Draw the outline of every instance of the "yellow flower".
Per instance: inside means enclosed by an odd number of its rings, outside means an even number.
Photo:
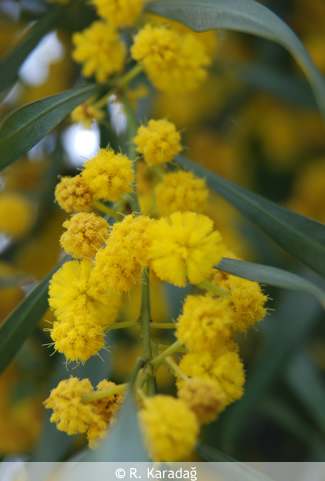
[[[93,388],[89,380],[87,379],[80,380],[74,377],[70,377],[70,379],[61,381],[56,388],[52,390],[49,397],[44,402],[45,408],[53,408],[53,413],[49,421],[56,423],[59,430],[67,432],[69,435],[86,432],[88,428],[89,424],[100,421],[100,417],[94,410],[92,404],[84,404],[81,400],[83,396],[92,392]]]
[[[191,296],[186,296],[183,308],[183,313],[179,316],[176,326],[176,337],[190,350],[200,352],[208,351],[214,352],[218,346],[225,344],[232,334],[232,327],[234,320],[234,315],[229,302],[228,298],[216,298],[208,296]]]
[[[35,212],[32,204],[22,195],[14,192],[1,192],[0,197],[0,232],[12,237],[15,240],[20,239],[28,233],[33,225],[35,217]]]
[[[89,447],[92,449],[96,448],[100,442],[105,436],[109,427],[114,421],[116,414],[124,398],[124,393],[117,393],[93,402],[92,403],[96,411],[101,417],[101,422],[97,423],[92,423],[89,427],[87,433],[87,438],[89,443]],[[103,380],[97,386],[97,392],[113,388],[117,385],[111,381]]]
[[[202,213],[206,206],[209,193],[204,180],[197,177],[191,172],[180,171],[166,174],[162,181],[157,185],[155,190],[158,209],[161,215],[169,215],[174,212],[179,211],[185,212],[189,210],[198,213]]]
[[[55,191],[55,199],[62,209],[69,213],[74,212],[83,211],[87,212],[91,210],[94,200],[94,196],[93,192],[85,182],[83,176],[80,174],[73,177],[63,177],[57,185]]]
[[[91,258],[95,257],[97,250],[101,248],[102,244],[106,242],[108,238],[108,233],[109,225],[106,220],[92,213],[80,213],[74,215],[62,224],[68,230],[61,236],[60,241],[61,245],[65,250],[67,254],[71,254],[76,258]]]
[[[178,397],[186,403],[187,405],[196,416],[200,424],[213,422],[225,406],[226,397],[219,384],[216,380],[211,378],[194,377],[189,379],[183,384],[182,384],[178,392]]]
[[[244,368],[237,351],[228,351],[225,347],[216,351],[214,355],[210,352],[191,352],[184,355],[179,365],[180,369],[188,376],[195,377],[211,378],[216,380],[219,384],[226,397],[225,404],[227,405],[239,399],[243,396],[243,389],[245,378]],[[179,384],[180,386],[184,383],[180,380]]]
[[[170,462],[182,460],[191,453],[195,445],[199,429],[196,417],[183,401],[169,396],[160,395],[145,399],[144,408],[139,413],[140,423],[144,436],[145,441],[150,457],[157,462]]]
[[[133,287],[140,278],[141,274],[141,268],[149,264],[148,251],[151,239],[149,228],[154,221],[144,216],[135,217],[130,215],[121,222],[114,224],[106,247],[98,252],[96,256],[92,278],[110,291],[127,292]]]
[[[154,165],[169,162],[173,159],[175,155],[179,153],[182,149],[180,142],[181,140],[180,134],[177,132],[174,124],[164,119],[160,120],[150,120],[147,127],[143,126],[143,125],[138,128],[137,135],[134,139],[137,148],[137,152],[144,155],[144,160],[150,165]]]
[[[158,277],[162,280],[172,283],[177,286],[185,286],[187,277],[192,284],[196,284],[200,282],[210,275],[213,271],[213,266],[219,263],[222,256],[221,249],[221,237],[219,232],[213,230],[213,223],[208,217],[191,212],[177,212],[172,214],[167,218],[159,219],[151,229],[152,241],[152,245],[149,250],[151,260],[151,264]]]
[[[95,75],[97,82],[105,82],[111,74],[120,72],[123,68],[126,54],[125,48],[120,39],[118,31],[106,22],[100,21],[95,21],[86,29],[82,32],[74,33],[72,39],[75,49],[72,53],[72,58],[77,62],[83,64],[82,73],[86,78]]]
[[[90,314],[99,317],[101,325],[106,325],[114,322],[118,313],[120,302],[120,295],[108,293],[102,285],[93,281],[91,277],[92,263],[88,260],[79,261],[71,261],[64,264],[53,276],[50,282],[49,291],[49,304],[59,321],[64,321],[67,314],[72,313],[81,314],[85,315]]]
[[[92,0],[93,5],[96,7],[97,12],[99,16],[111,24],[118,27],[121,26],[127,26],[131,25],[134,21],[140,14],[143,8],[143,6],[147,0]]]
[[[90,128],[93,120],[100,122],[105,116],[104,112],[98,109],[93,105],[88,102],[84,102],[84,103],[74,109],[71,113],[71,120],[76,123],[80,122],[84,128]]]
[[[94,198],[113,202],[118,200],[121,195],[128,193],[132,191],[131,185],[134,181],[134,174],[131,161],[125,156],[121,154],[117,154],[111,149],[100,149],[96,156],[88,160],[84,165],[83,178],[90,188],[94,193]]]
[[[214,276],[211,282],[216,285],[231,292],[230,293],[227,299],[228,299],[234,315],[234,320],[233,327],[234,331],[245,331],[256,322],[263,320],[268,310],[264,306],[268,299],[257,282],[250,281],[245,279],[215,270]]]
[[[86,361],[92,356],[96,355],[104,346],[105,342],[104,328],[99,322],[98,318],[93,315],[86,314],[75,314],[71,312],[65,316],[64,322],[55,322],[51,331],[51,337],[54,342],[54,347],[56,351],[63,353],[68,361],[75,361],[84,363]]]
[[[138,61],[143,61],[145,70],[150,80],[157,89],[170,92],[180,92],[197,90],[207,76],[206,67],[210,65],[211,61],[203,44],[191,32],[180,32],[170,29],[166,26],[154,27],[148,24],[138,33],[134,40],[134,44],[131,48],[131,53],[133,58]]]

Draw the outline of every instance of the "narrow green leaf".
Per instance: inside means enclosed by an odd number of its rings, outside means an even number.
[[[88,98],[100,92],[101,87],[98,85],[87,85],[45,98],[19,108],[6,116],[0,126],[0,169],[2,169],[20,157],[35,145],[47,134],[63,120],[72,110]]]
[[[281,288],[296,290],[310,293],[316,297],[324,308],[325,310],[325,293],[317,286],[311,282],[293,273],[277,268],[269,266],[252,263],[234,259],[223,258],[216,268],[227,273],[253,281]]]
[[[229,481],[270,481],[270,478],[257,471],[245,464],[237,461],[214,448],[201,443],[200,442],[196,448],[197,453],[205,459],[206,461],[214,463],[213,467],[216,473],[220,475],[222,480]]]
[[[323,276],[325,276],[325,225],[296,213],[284,207],[278,205],[256,194],[221,177],[183,157],[177,156],[176,161],[184,168],[205,179],[208,186],[224,198],[238,210],[243,215],[287,252]]]
[[[323,378],[314,365],[306,352],[300,352],[292,359],[287,368],[285,374],[286,381],[291,389],[305,407],[309,415],[314,421],[317,427],[325,433],[325,412],[324,408],[325,394],[325,383]]]
[[[117,421],[113,426],[107,437],[97,449],[87,454],[82,460],[88,462],[92,461],[101,462],[144,462],[148,461],[148,456],[143,443],[138,422],[137,413],[131,393],[128,392],[126,399],[120,410]]]
[[[322,311],[317,301],[311,297],[307,299],[298,292],[292,291],[284,291],[276,310],[268,320],[267,336],[261,346],[250,368],[245,386],[244,396],[240,401],[229,406],[220,420],[219,435],[223,445],[234,448],[240,434],[246,432],[250,418],[259,406],[263,397],[282,373],[285,365],[298,347],[305,341],[308,334],[318,320]]]
[[[266,7],[254,0],[159,0],[148,3],[146,10],[182,23],[195,31],[201,32],[214,29],[228,29],[253,34],[277,42],[290,52],[303,70],[313,89],[321,113],[325,122],[325,82],[323,77],[316,67],[305,48],[299,39],[286,23],[282,21],[279,17]]]
[[[28,336],[35,327],[48,308],[48,288],[49,282],[54,273],[63,265],[63,263],[70,259],[70,256],[66,256],[51,273],[38,284],[26,297],[7,318],[0,327],[0,374],[6,368],[20,348]]]
[[[27,33],[20,42],[0,63],[0,92],[1,92],[10,86],[16,79],[19,70],[22,64],[43,37],[51,28],[55,23],[62,11],[62,7],[53,8],[30,28]]]

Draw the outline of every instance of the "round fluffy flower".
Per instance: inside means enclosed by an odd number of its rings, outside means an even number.
[[[150,457],[157,462],[168,462],[179,461],[191,454],[195,444],[199,429],[198,423],[195,416],[183,401],[169,396],[160,395],[145,399],[144,408],[139,413],[140,423],[144,436],[145,441]]]
[[[96,355],[104,346],[105,340],[104,328],[93,315],[69,313],[65,317],[64,322],[55,322],[51,331],[51,337],[54,342],[55,350],[65,355],[67,361],[75,361],[84,363],[86,361],[92,356]]]
[[[104,112],[98,109],[93,105],[88,102],[84,102],[84,103],[75,108],[71,113],[71,120],[74,122],[80,122],[84,128],[90,128],[93,120],[100,122],[105,116]]]
[[[267,297],[263,292],[259,284],[255,282],[244,279],[216,270],[213,278],[212,283],[231,292],[228,298],[234,313],[234,321],[233,330],[246,331],[251,325],[264,319],[267,311],[264,305],[267,301]]]
[[[62,209],[69,213],[73,212],[82,211],[87,212],[91,210],[94,199],[94,195],[88,184],[85,183],[83,176],[80,174],[73,177],[63,177],[57,185],[55,191],[55,199]]]
[[[140,14],[143,8],[144,3],[149,0],[92,0],[93,4],[96,8],[98,15],[111,24],[115,26],[127,26],[131,25],[134,21]]]
[[[161,90],[172,92],[180,92],[196,90],[207,76],[206,68],[211,62],[203,44],[190,32],[180,32],[171,29],[165,26],[155,27],[148,24],[138,33],[134,40],[134,44],[131,49],[131,53],[133,58],[138,61],[143,61],[145,70],[149,78],[155,87]]]
[[[117,154],[111,149],[100,149],[96,156],[88,160],[84,165],[83,177],[94,193],[94,198],[114,202],[118,200],[121,195],[128,193],[132,191],[131,185],[134,181],[134,175],[132,163],[127,157],[121,154]]]
[[[239,399],[243,396],[243,388],[245,380],[245,376],[243,364],[237,352],[228,350],[225,348],[220,348],[214,355],[210,352],[191,352],[184,355],[180,363],[179,367],[187,376],[209,378],[215,379],[219,384],[226,397],[225,402],[225,406]],[[180,387],[184,381],[180,381]]]
[[[33,225],[35,214],[33,206],[25,197],[17,193],[11,192],[2,192],[0,195],[0,231],[16,240],[26,235]]]
[[[172,214],[167,218],[161,218],[154,224],[151,230],[152,242],[149,252],[152,267],[157,275],[161,280],[169,282],[177,286],[185,286],[187,277],[192,284],[198,284],[212,273],[214,264],[218,264],[221,258],[221,237],[219,232],[213,230],[213,222],[208,217],[191,212],[177,212]]]
[[[207,200],[209,193],[204,180],[197,177],[191,172],[179,171],[166,174],[161,182],[157,185],[155,190],[158,209],[161,215],[169,215],[174,212],[179,211],[191,211],[201,213],[205,208],[207,204]]]
[[[137,152],[143,154],[145,161],[150,165],[154,165],[164,163],[173,160],[174,156],[179,153],[182,149],[180,141],[182,136],[178,133],[174,124],[164,119],[161,120],[150,120],[147,126],[142,125],[138,128],[137,135],[134,139],[137,148]]]
[[[102,285],[98,282],[94,282],[91,277],[92,266],[91,261],[87,260],[66,262],[53,276],[50,282],[49,291],[49,304],[59,321],[64,321],[67,314],[72,313],[87,315],[85,314],[91,314],[99,317],[101,324],[106,325],[114,322],[118,312],[120,304],[120,295],[108,293]]]
[[[72,39],[75,49],[72,53],[72,58],[77,62],[83,64],[82,71],[83,76],[88,77],[95,75],[97,82],[105,82],[110,75],[119,72],[123,69],[126,54],[124,45],[121,43],[118,31],[106,22],[100,21],[95,21],[88,28],[81,32],[74,33]]]
[[[92,385],[88,379],[79,380],[77,377],[70,377],[70,379],[61,381],[56,388],[51,391],[49,398],[44,401],[45,408],[53,408],[53,413],[50,419],[51,422],[56,422],[58,430],[67,432],[69,435],[86,432],[89,424],[96,422],[100,420],[100,416],[95,413],[91,404],[85,404],[81,402],[82,397],[93,391]]]
[[[186,403],[187,405],[196,416],[200,424],[213,422],[225,406],[226,401],[226,397],[219,384],[216,380],[211,378],[194,377],[188,379],[180,388],[178,392],[178,397]]]
[[[62,224],[68,230],[60,237],[60,242],[67,254],[71,254],[76,258],[82,258],[86,257],[91,258],[95,257],[97,250],[107,241],[109,225],[106,220],[92,213],[80,213],[74,215]]]
[[[101,419],[100,423],[93,423],[88,427],[87,435],[89,446],[92,449],[97,447],[101,440],[105,437],[107,430],[114,420],[117,412],[124,398],[123,393],[116,393],[96,401],[92,402],[96,413],[100,415]],[[116,387],[116,384],[110,381],[104,380],[97,385],[97,391],[99,392]]]
[[[178,318],[176,326],[176,337],[185,344],[186,347],[190,350],[201,352],[208,350],[213,353],[217,347],[225,343],[232,336],[232,325],[234,321],[234,315],[227,298],[204,296],[191,296],[186,297],[183,307],[183,312]]]

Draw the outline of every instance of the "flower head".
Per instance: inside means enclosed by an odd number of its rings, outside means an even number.
[[[85,315],[90,314],[99,317],[101,324],[106,325],[114,322],[117,315],[120,303],[120,295],[108,293],[100,283],[94,282],[91,277],[92,265],[91,261],[87,260],[66,262],[53,276],[50,282],[49,291],[49,303],[56,316],[59,321],[64,321],[67,314],[72,313],[81,314]]]
[[[171,462],[181,460],[191,454],[195,444],[199,429],[196,417],[183,401],[169,396],[161,395],[157,395],[146,399],[143,409],[139,412],[140,423],[149,454],[154,461],[161,462],[167,461]]]
[[[161,182],[156,187],[155,191],[158,208],[161,215],[169,215],[174,212],[179,211],[184,212],[189,210],[195,212],[200,213],[205,209],[209,193],[204,180],[197,177],[191,172],[179,171],[166,174]]]
[[[196,90],[205,79],[207,74],[206,68],[211,62],[204,46],[191,32],[180,32],[164,26],[155,27],[148,24],[138,33],[134,40],[134,44],[131,49],[131,53],[133,58],[138,61],[143,61],[146,73],[154,86],[160,90],[171,92],[180,92]]]
[[[74,122],[80,122],[84,128],[90,128],[93,120],[100,122],[105,116],[103,111],[96,108],[95,106],[88,102],[84,102],[84,103],[75,108],[71,113],[71,120]]]
[[[12,237],[14,239],[18,239],[26,235],[33,225],[35,214],[33,206],[25,197],[20,194],[13,192],[1,192],[0,197],[0,232]]]
[[[174,284],[177,286],[185,286],[187,277],[191,283],[196,284],[203,280],[212,273],[214,264],[218,264],[222,256],[221,249],[221,237],[218,231],[213,231],[213,223],[208,217],[191,212],[175,212],[168,217],[159,219],[151,229],[152,240],[152,244],[149,250],[149,254],[151,259],[151,264],[155,272],[160,279]]]
[[[71,254],[76,258],[91,258],[95,257],[97,251],[108,238],[108,233],[109,225],[106,220],[92,213],[80,213],[74,215],[62,224],[68,230],[61,236],[60,241],[61,245],[65,250],[67,254]]]
[[[86,182],[94,193],[94,198],[113,202],[118,200],[121,195],[128,193],[132,191],[131,185],[134,181],[134,174],[131,161],[125,156],[121,154],[117,154],[111,149],[100,149],[96,156],[88,160],[84,166],[83,177]]]
[[[169,162],[173,159],[175,155],[179,153],[182,149],[180,142],[181,140],[180,134],[178,133],[174,124],[164,119],[160,120],[150,120],[147,126],[142,125],[138,128],[137,135],[134,139],[137,148],[137,152],[144,155],[144,160],[150,165],[154,165]]]
[[[149,0],[92,0],[93,5],[96,7],[97,12],[99,16],[111,24],[118,27],[121,26],[127,26],[131,25],[134,21],[140,14],[143,8],[144,3]]]
[[[82,32],[74,33],[72,39],[75,49],[72,54],[72,58],[77,62],[83,64],[82,73],[86,78],[95,75],[97,82],[105,82],[111,74],[120,72],[123,68],[126,54],[124,45],[120,42],[119,34],[117,30],[107,23],[102,21],[95,21],[86,29]]]
[[[69,213],[74,212],[83,211],[87,212],[91,210],[94,199],[94,195],[88,184],[84,180],[83,176],[80,174],[73,177],[63,177],[57,185],[55,191],[55,199],[62,209]]]
[[[176,326],[176,337],[183,342],[188,349],[193,351],[202,352],[207,351],[214,352],[218,346],[225,344],[232,334],[232,325],[234,321],[234,315],[229,302],[228,298],[216,298],[208,296],[193,296],[191,295],[186,297],[183,307],[183,312],[179,317]]]

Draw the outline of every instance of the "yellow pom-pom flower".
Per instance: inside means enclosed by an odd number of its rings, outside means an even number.
[[[106,242],[108,238],[108,233],[109,225],[106,220],[92,213],[80,213],[72,216],[70,220],[64,221],[63,226],[68,230],[61,236],[60,241],[61,245],[67,253],[72,255],[76,258],[91,258],[95,257],[97,250],[101,248],[102,244]]]
[[[89,424],[100,421],[100,416],[94,412],[92,404],[84,404],[81,400],[83,396],[92,392],[93,388],[89,380],[87,379],[80,380],[75,377],[70,377],[70,379],[61,381],[56,388],[51,391],[49,398],[44,401],[45,408],[53,409],[53,413],[50,419],[51,422],[55,422],[59,431],[64,431],[71,435],[79,433],[83,433],[87,431]]]
[[[94,265],[93,278],[110,291],[127,292],[133,287],[140,278],[141,274],[141,269],[149,264],[148,252],[151,241],[150,228],[154,221],[148,217],[142,216],[135,217],[130,215],[121,222],[114,224],[106,247],[97,253]]]
[[[226,397],[218,382],[214,379],[210,378],[194,377],[189,379],[182,384],[178,392],[179,399],[183,400],[196,416],[200,424],[209,423],[216,419],[218,415],[225,406],[226,401]]]
[[[96,355],[105,345],[104,333],[104,329],[95,316],[87,314],[80,314],[70,313],[65,316],[64,322],[55,322],[51,331],[51,337],[54,342],[54,347],[56,351],[63,353],[68,361],[85,362],[92,356]]]
[[[265,317],[267,310],[264,306],[268,298],[263,292],[259,284],[255,282],[244,279],[228,274],[216,270],[213,278],[212,283],[231,292],[228,298],[234,313],[234,321],[233,330],[245,332],[253,323],[261,321]]]
[[[90,188],[94,193],[94,198],[114,202],[118,200],[121,195],[128,193],[132,191],[131,185],[134,181],[134,174],[131,161],[125,156],[121,154],[117,154],[111,149],[100,149],[96,156],[88,160],[84,166],[83,177]]]
[[[72,58],[77,62],[83,64],[82,69],[82,73],[86,78],[95,75],[97,82],[105,82],[109,76],[115,73],[119,73],[123,69],[126,53],[124,45],[120,40],[119,34],[117,30],[107,23],[102,21],[95,21],[84,31],[73,34],[72,41],[76,49],[72,53]]]
[[[62,209],[69,213],[81,211],[88,212],[91,210],[94,199],[94,195],[88,184],[84,180],[83,176],[80,174],[73,177],[63,177],[57,185],[55,191],[55,197],[56,201]]]
[[[150,120],[147,126],[142,125],[138,128],[137,135],[134,139],[137,148],[137,152],[143,154],[145,161],[150,165],[154,165],[172,161],[175,155],[179,153],[182,149],[180,141],[181,141],[180,133],[179,135],[174,124],[164,119],[159,120]]]
[[[35,217],[35,211],[33,206],[23,195],[13,192],[2,192],[0,195],[0,232],[12,237],[12,239],[17,240],[26,235],[30,230],[33,225]]]
[[[197,284],[209,276],[213,271],[213,266],[219,263],[222,256],[222,251],[221,236],[219,232],[213,230],[213,222],[208,217],[191,212],[177,212],[172,214],[168,217],[159,219],[151,228],[152,244],[149,250],[149,254],[151,259],[151,265],[157,275],[161,280],[169,282],[177,286],[184,287],[187,279],[193,284]]]
[[[99,16],[111,24],[118,27],[121,26],[127,26],[131,25],[134,21],[140,14],[143,8],[143,6],[147,0],[92,0],[92,4],[96,7],[97,12]]]
[[[243,388],[245,381],[245,376],[243,364],[237,352],[228,350],[224,348],[217,351],[215,355],[210,352],[191,352],[184,355],[179,365],[180,369],[188,376],[195,377],[211,378],[216,380],[219,384],[226,397],[225,402],[225,406],[239,399],[243,396]],[[181,386],[184,381],[180,381]]]
[[[106,116],[102,110],[98,109],[93,105],[85,101],[84,103],[75,108],[71,113],[71,120],[76,123],[79,122],[83,125],[82,126],[89,129],[94,119],[99,122]]]
[[[180,171],[166,174],[162,181],[156,187],[155,192],[158,209],[160,214],[165,216],[177,211],[191,211],[199,213],[202,213],[206,206],[209,193],[204,180],[197,177],[191,172]]]
[[[229,303],[228,298],[216,298],[208,296],[193,296],[191,295],[186,297],[183,307],[183,312],[178,318],[176,326],[176,337],[190,350],[199,352],[203,352],[207,350],[214,352],[218,346],[225,344],[232,334],[232,327],[234,320],[234,314]]]
[[[107,292],[103,286],[98,282],[94,282],[91,277],[92,265],[91,261],[86,260],[79,261],[71,261],[64,264],[53,276],[50,282],[49,291],[49,304],[59,321],[64,321],[67,314],[72,313],[76,313],[85,315],[90,314],[99,317],[101,324],[106,325],[114,322],[118,313],[120,302],[120,297],[116,293],[112,294]]]
[[[182,460],[191,453],[195,445],[199,429],[198,423],[194,414],[182,400],[163,395],[157,395],[145,400],[144,407],[139,413],[140,423],[144,436],[145,441],[150,457],[157,462],[170,462]]]
[[[200,86],[207,76],[206,67],[210,65],[211,61],[203,44],[191,32],[180,32],[171,29],[165,26],[155,27],[148,24],[138,33],[134,40],[134,44],[131,48],[131,53],[133,58],[138,61],[143,61],[145,70],[150,80],[157,89],[169,92],[186,92],[196,90]]]

